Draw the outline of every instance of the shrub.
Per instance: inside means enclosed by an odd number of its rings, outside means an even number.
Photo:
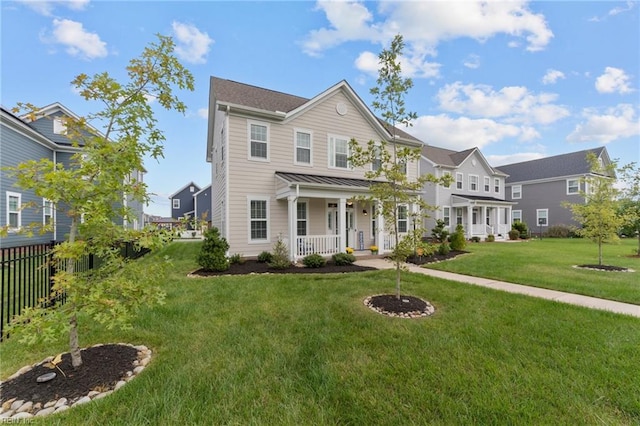
[[[319,268],[325,266],[326,262],[326,260],[320,255],[316,253],[314,253],[304,257],[302,260],[303,265],[308,268]]]
[[[287,247],[280,236],[279,236],[277,241],[274,245],[274,247],[271,261],[268,263],[270,268],[277,269],[285,269],[291,266],[291,261],[290,263]]]
[[[204,240],[197,258],[197,262],[200,267],[207,271],[224,271],[229,269],[229,261],[226,256],[229,245],[225,238],[220,237],[218,229],[213,227],[206,231]]]
[[[269,263],[272,261],[273,257],[273,256],[270,252],[266,251],[263,251],[258,255],[257,260],[260,263]]]
[[[520,238],[525,239],[529,239],[528,228],[525,222],[519,221],[517,221],[512,224],[512,229],[514,229],[518,230],[520,234]]]
[[[449,245],[447,242],[443,242],[439,245],[438,250],[438,254],[443,255],[447,255],[450,251],[451,250]]]
[[[332,256],[332,259],[335,265],[339,266],[343,266],[350,265],[354,263],[356,259],[354,255],[353,254],[345,253],[337,253]]]
[[[229,257],[229,260],[230,264],[241,264],[245,263],[245,260],[240,253],[236,253]]]
[[[552,238],[568,238],[572,236],[573,232],[571,227],[567,225],[561,224],[557,224],[559,225],[554,225],[549,227],[545,235]]]
[[[481,241],[480,237],[476,236],[473,236],[471,239],[471,241],[475,243],[479,243]]]
[[[519,231],[516,229],[511,229],[508,234],[510,240],[518,240],[520,237],[520,231]]]
[[[486,238],[485,242],[494,242],[495,240],[495,236],[493,234],[489,234]]]
[[[449,234],[449,230],[445,229],[445,224],[443,220],[439,219],[436,222],[436,226],[432,231],[432,236],[436,242],[440,242],[441,243],[447,241],[447,238]]]
[[[458,224],[455,231],[451,234],[450,239],[450,246],[451,250],[459,251],[464,249],[466,246],[466,241],[464,233],[464,229],[462,225]]]

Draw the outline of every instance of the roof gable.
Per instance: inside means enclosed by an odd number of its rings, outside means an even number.
[[[585,175],[591,172],[590,167],[586,159],[587,153],[592,153],[603,160],[605,164],[610,162],[608,154],[605,147],[598,148],[580,151],[548,157],[517,163],[500,166],[499,170],[509,175],[505,183],[520,182],[566,176]]]
[[[422,150],[422,156],[429,161],[436,165],[447,168],[458,168],[466,161],[473,156],[477,157],[488,171],[494,174],[502,175],[503,173],[490,165],[480,150],[476,147],[460,151],[455,151],[443,148],[425,145]]]
[[[194,186],[195,188],[194,194],[200,190],[200,187],[192,181],[182,187],[167,198],[171,199],[175,197],[191,186]]]

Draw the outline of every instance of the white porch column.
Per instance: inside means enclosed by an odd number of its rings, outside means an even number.
[[[507,212],[506,221],[506,225],[507,233],[511,230],[512,220],[512,206],[510,205],[506,208]]]
[[[473,224],[472,220],[473,216],[473,205],[469,204],[467,206],[467,228],[466,230],[467,238],[471,238],[473,235]]]
[[[288,227],[289,249],[289,254],[290,260],[295,261],[297,252],[296,247],[296,234],[297,226],[296,228],[297,205],[297,197],[293,196],[287,196],[288,208]]]
[[[382,208],[380,202],[376,202],[376,227],[377,225],[376,234],[376,243],[379,250],[379,254],[383,254],[385,252],[384,245],[385,232],[384,231],[385,227],[384,218],[382,214]]]
[[[482,226],[482,235],[486,237],[487,222],[486,218],[487,212],[487,207],[483,205],[484,206],[481,206],[479,214],[480,214],[480,219]]]
[[[346,202],[346,198],[340,198],[338,205],[338,222],[339,242],[339,246],[340,252],[344,253],[346,250]]]

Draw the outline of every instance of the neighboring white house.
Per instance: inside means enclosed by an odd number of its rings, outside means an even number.
[[[279,236],[286,243],[293,260],[312,252],[327,255],[345,251],[346,247],[364,251],[375,243],[383,251],[386,244],[382,218],[373,213],[376,206],[354,200],[354,196],[368,194],[370,182],[364,178],[365,169],[353,169],[349,163],[349,142],[353,137],[363,146],[370,140],[391,142],[391,135],[379,119],[375,117],[345,80],[309,99],[211,76],[207,146],[207,161],[211,163],[212,171],[211,223],[230,244],[229,252],[251,257],[272,249]],[[424,143],[397,128],[396,143],[421,148]],[[401,230],[408,230],[408,213],[416,206],[401,206],[399,225]],[[416,177],[419,172],[418,161],[407,165],[408,177]]]
[[[507,175],[499,170],[490,166],[478,148],[473,148],[462,151],[456,151],[424,145],[419,168],[422,174],[430,173],[437,177],[449,174],[453,183],[448,187],[427,183],[423,192],[424,201],[438,208],[426,222],[425,226],[429,231],[435,227],[437,219],[442,219],[450,233],[460,223],[464,228],[466,238],[478,237],[483,238],[493,234],[496,238],[506,238],[511,226],[511,213],[513,202],[505,201],[505,179]]]

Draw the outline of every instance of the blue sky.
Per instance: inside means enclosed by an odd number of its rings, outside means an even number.
[[[125,65],[160,33],[174,37],[180,58],[195,76],[196,91],[181,93],[189,109],[186,115],[158,111],[157,117],[166,136],[165,158],[158,163],[148,160],[146,180],[154,200],[146,212],[167,217],[170,213],[168,196],[192,180],[203,187],[210,182],[210,166],[205,160],[209,77],[213,75],[309,98],[345,79],[369,106],[372,102],[369,89],[375,86],[378,54],[398,32],[404,35],[406,46],[402,64],[405,74],[413,79],[414,87],[406,97],[407,107],[419,117],[408,131],[428,144],[458,150],[478,146],[493,166],[606,145],[611,157],[625,164],[640,159],[640,3],[627,1],[585,2],[477,2],[469,1],[313,2],[309,1],[267,2],[67,1],[1,1],[1,105],[12,108],[19,101],[43,106],[57,101],[82,116],[97,106],[85,103],[68,84],[78,73],[92,74],[105,71],[122,77]]]

